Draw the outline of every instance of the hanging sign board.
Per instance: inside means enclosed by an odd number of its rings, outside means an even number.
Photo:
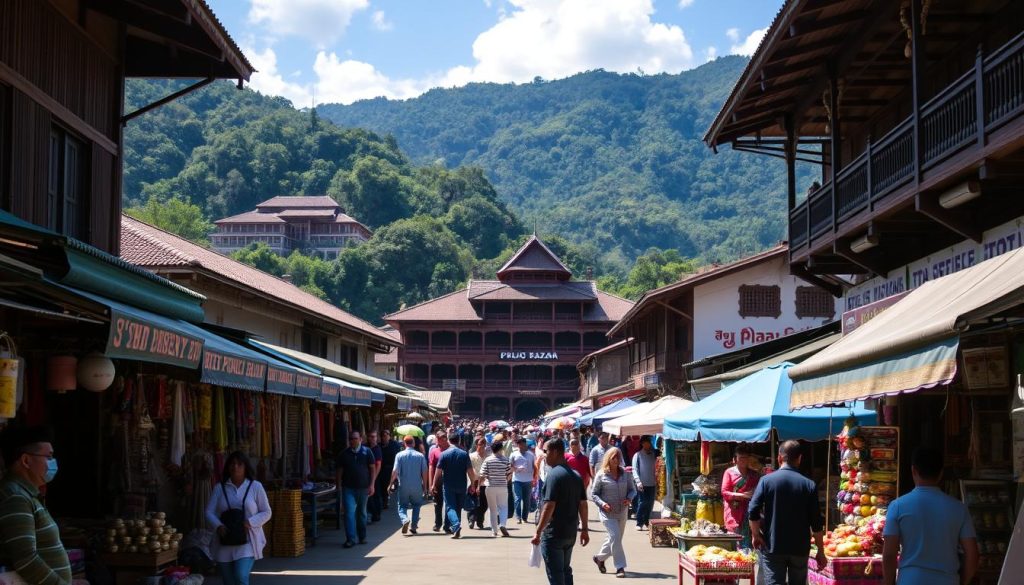
[[[295,391],[297,372],[288,369],[276,367],[272,365],[268,365],[267,372],[266,388],[268,392],[287,395],[293,395]]]
[[[207,346],[203,352],[201,382],[228,387],[260,391],[264,390],[266,377],[267,363],[214,350]]]
[[[372,401],[372,394],[370,390],[356,388],[354,391],[354,396],[356,405],[361,406],[370,406]]]
[[[320,396],[323,382],[320,376],[313,374],[308,374],[301,372],[296,373],[295,388],[295,393],[300,396],[308,398],[316,398]]]
[[[322,386],[321,393],[318,401],[329,404],[338,404],[342,387],[339,383],[329,380],[324,380]]]
[[[109,357],[160,363],[194,369],[199,366],[204,344],[202,339],[171,327],[147,320],[137,315],[126,314],[112,308],[107,345],[104,353]]]

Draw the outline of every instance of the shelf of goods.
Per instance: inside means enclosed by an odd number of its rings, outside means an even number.
[[[844,424],[843,430],[837,438],[840,454],[840,479],[835,499],[835,509],[839,512],[841,521],[835,529],[827,532],[824,538],[825,552],[829,563],[822,569],[817,569],[813,559],[810,565],[809,582],[819,585],[849,585],[876,584],[882,581],[880,558],[883,541],[882,536],[885,524],[885,515],[889,502],[898,495],[899,447],[899,431],[897,427],[859,426],[851,416]]]
[[[737,582],[741,579],[747,580],[753,585],[754,581],[755,556],[751,553],[740,551],[731,551],[715,546],[695,545],[685,552],[679,552],[679,583],[683,584],[683,575],[690,575],[696,583],[725,582]]]
[[[971,515],[976,533],[980,555],[979,572],[983,574],[983,581],[988,581],[985,577],[1000,573],[1013,530],[1014,520],[1012,508],[1012,487],[1010,482],[989,480],[960,480],[961,496]]]
[[[679,501],[675,511],[681,516],[694,520],[696,509],[696,498],[687,498],[692,492],[692,483],[700,474],[699,460],[700,452],[699,442],[677,442],[675,453],[675,465],[672,479],[674,493],[678,495]]]

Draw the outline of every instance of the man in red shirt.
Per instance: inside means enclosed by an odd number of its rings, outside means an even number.
[[[566,462],[572,469],[578,473],[583,481],[585,491],[588,487],[591,479],[589,461],[588,457],[582,453],[579,438],[573,438],[570,442],[570,453],[566,455]]]

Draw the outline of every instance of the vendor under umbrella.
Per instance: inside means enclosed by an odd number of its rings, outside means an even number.
[[[747,445],[741,444],[736,448],[733,461],[735,465],[724,472],[721,487],[721,494],[725,502],[724,515],[725,528],[730,532],[739,534],[743,537],[740,543],[740,548],[751,548],[751,536],[747,516],[748,506],[760,477],[758,473],[750,468],[751,452]]]

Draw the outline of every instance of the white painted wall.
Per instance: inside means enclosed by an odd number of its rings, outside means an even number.
[[[838,319],[842,310],[842,299],[836,299],[836,312],[832,319],[818,318],[797,318],[795,312],[796,288],[810,284],[790,274],[786,255],[694,287],[694,360],[751,346],[772,339],[800,331],[817,327],[828,321]],[[778,285],[781,290],[781,314],[778,318],[766,317],[740,317],[739,312],[739,289],[740,285]]]

